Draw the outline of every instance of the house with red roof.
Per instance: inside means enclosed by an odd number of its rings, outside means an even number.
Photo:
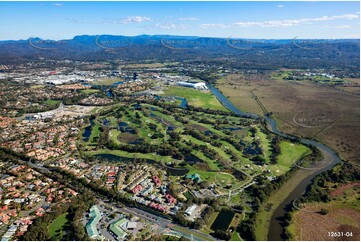
[[[7,224],[7,223],[10,218],[10,216],[9,216],[5,214],[6,215],[4,215],[0,217],[0,221],[5,224]]]
[[[169,194],[165,194],[167,195],[165,196],[168,203],[175,204],[177,201],[174,197]]]
[[[157,187],[161,185],[161,182],[158,176],[153,176],[152,179],[155,184]]]
[[[39,207],[36,211],[35,213],[37,217],[38,215],[40,217],[44,215],[45,211],[42,207]]]
[[[143,188],[142,186],[138,184],[138,185],[135,186],[131,191],[135,194],[141,191]]]

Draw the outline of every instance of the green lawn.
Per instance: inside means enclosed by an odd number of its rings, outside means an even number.
[[[66,217],[68,213],[64,213],[58,217],[50,224],[48,228],[48,232],[50,236],[52,239],[61,240],[62,236],[62,233],[66,233],[67,232],[63,230],[65,229],[64,227],[65,225],[68,221]]]
[[[188,164],[187,163],[186,167],[189,171],[188,174],[196,174],[200,175],[200,176],[202,180],[206,180],[210,182],[214,182],[215,180],[215,174],[216,176],[217,172],[211,172],[199,170]]]
[[[227,111],[210,91],[202,91],[190,88],[174,86],[172,86],[165,90],[163,96],[175,96],[185,98],[187,99],[189,105],[192,106],[206,108]]]
[[[231,241],[242,241],[242,240],[239,235],[238,232],[234,231],[232,234]]]
[[[280,143],[281,153],[277,159],[277,164],[269,166],[268,169],[270,169],[274,174],[275,175],[279,175],[283,174],[289,170],[293,164],[305,154],[309,154],[311,151],[309,148],[301,144],[297,144],[291,143],[287,141],[283,141]]]
[[[260,148],[261,148],[265,158],[266,162],[268,162],[270,161],[270,157],[272,153],[270,149],[270,141],[271,140],[267,139],[267,135],[265,133],[261,132],[259,128],[257,126],[256,136],[259,137],[260,144]]]
[[[221,148],[215,147],[202,141],[195,138],[189,135],[182,135],[182,137],[186,140],[190,140],[194,143],[200,145],[206,145],[214,150],[222,157],[226,160],[230,160],[230,159],[229,155],[224,152]],[[218,161],[212,160],[213,159],[209,159],[205,160],[208,164],[210,168],[210,169],[216,171],[221,169],[218,166]]]
[[[215,232],[211,229],[210,228],[211,226],[217,217],[219,213],[220,212],[213,212],[213,213],[206,224],[201,230],[203,232],[209,234]]]
[[[215,176],[216,183],[217,183],[222,186],[225,186],[230,184],[234,188],[236,186],[240,185],[241,183],[237,181],[237,179],[232,175],[227,173],[221,172],[217,172]]]
[[[120,133],[120,131],[116,129],[113,129],[109,131],[109,136],[110,140],[111,140],[116,144],[120,144],[119,140],[117,138]]]
[[[34,89],[43,88],[46,86],[44,85],[32,85],[30,88]]]
[[[54,106],[60,103],[60,101],[58,100],[47,100],[42,103],[46,104],[50,106]]]
[[[95,120],[94,122],[94,126],[92,127],[92,131],[90,136],[89,139],[89,143],[96,143],[94,139],[97,137],[99,137],[100,133],[100,129],[99,131],[100,126]]]
[[[197,174],[202,178],[200,179],[205,180],[211,182],[215,182],[219,185],[221,186],[225,186],[231,184],[233,189],[241,185],[243,182],[238,181],[233,175],[223,172],[211,172],[207,171],[199,170],[188,164],[185,167],[190,171],[186,174]]]
[[[97,89],[83,89],[85,90],[81,90],[81,92],[87,94],[91,94],[99,92],[99,90]]]

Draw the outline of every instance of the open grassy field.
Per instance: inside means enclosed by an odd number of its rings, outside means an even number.
[[[201,230],[203,232],[209,234],[215,232],[210,228],[211,226],[212,225],[219,214],[219,212],[213,212],[212,216],[209,219],[206,224]]]
[[[64,213],[58,217],[50,224],[48,228],[48,232],[52,240],[61,240],[62,238],[62,234],[64,234],[66,233],[65,229],[65,225],[68,221],[67,217],[66,219],[67,213]]]
[[[314,138],[328,145],[340,154],[341,158],[357,163],[359,162],[359,112],[360,114],[359,96],[342,91],[332,87],[318,85],[310,81],[302,81],[302,83],[278,79],[272,79],[267,76],[259,76],[230,75],[218,81],[216,86],[239,108],[244,111],[251,112],[263,115],[263,111],[252,95],[251,91],[256,95],[268,112],[272,112],[277,122],[278,127],[281,131],[303,137],[309,137]]]
[[[243,184],[244,184],[244,181],[240,181],[236,179],[233,175],[223,172],[215,172],[205,171],[197,169],[194,166],[188,165],[185,167],[189,170],[188,174],[198,174],[201,178],[203,180],[212,183],[216,184],[220,188],[218,189],[224,196],[228,196],[228,190],[231,189],[235,189],[239,187]],[[234,201],[236,204],[240,202],[239,198]]]
[[[270,161],[270,157],[272,153],[270,149],[270,140],[268,140],[266,134],[262,132],[261,132],[259,128],[256,128],[256,137],[258,137],[260,142],[260,147],[265,158],[266,162],[268,162]]]
[[[359,194],[360,190],[359,183],[355,183],[353,187],[348,184],[340,187],[331,192],[330,193],[332,201],[327,203],[317,202],[303,204],[302,209],[294,211],[292,214],[292,219],[290,225],[287,229],[288,232],[291,236],[292,240],[347,240],[360,241],[360,235],[359,231],[360,225],[360,196]],[[344,236],[331,236],[328,232],[343,232]],[[329,212],[324,215],[319,213],[323,209]]]
[[[118,139],[118,135],[120,134],[120,131],[115,129],[113,129],[109,131],[109,139],[111,139],[114,143],[118,144],[120,143]]]
[[[96,93],[100,91],[101,90],[95,89],[85,89],[80,91],[81,93],[90,94]]]
[[[100,133],[100,126],[96,121],[93,127],[92,126],[92,131],[90,136],[89,138],[89,142],[92,143],[96,143],[95,139],[98,137],[99,137]]]
[[[226,110],[211,92],[207,90],[198,90],[190,88],[176,86],[172,86],[165,90],[164,89],[164,94],[161,95],[166,96],[175,96],[179,97],[186,98],[190,106],[220,110],[226,111]]]
[[[172,107],[175,110],[168,110],[160,105],[148,104],[142,104],[136,111],[133,106],[121,107],[113,113],[108,113],[104,116],[99,116],[95,119],[89,142],[84,144],[84,155],[111,154],[131,158],[142,158],[154,160],[158,163],[165,164],[179,169],[186,168],[189,174],[198,174],[203,181],[207,181],[214,184],[222,197],[220,201],[235,204],[241,204],[241,199],[235,192],[243,185],[249,182],[249,177],[256,175],[267,169],[267,165],[261,167],[252,160],[257,154],[246,153],[240,146],[248,147],[253,141],[257,139],[263,153],[269,159],[271,154],[270,139],[257,121],[244,120],[240,117],[216,114],[212,114]],[[276,176],[288,171],[295,160],[305,152],[305,146],[283,142],[281,146],[280,163],[270,168]],[[100,133],[99,126],[106,119],[109,126],[116,127],[119,122],[123,122],[121,131],[111,127],[108,138],[120,146],[100,149],[94,151],[94,142]],[[181,156],[161,155],[158,146],[167,145],[174,135],[177,135],[176,145],[181,152]],[[148,150],[126,151],[133,147],[132,141],[136,141],[145,145],[155,145]],[[242,146],[234,145],[242,141]],[[252,131],[255,127],[255,133],[253,138]],[[173,132],[167,129],[173,127]],[[240,132],[234,133],[233,129]],[[231,189],[233,194],[229,195]],[[119,112],[123,115],[118,116]]]
[[[48,100],[44,101],[45,102],[43,103],[51,106],[59,104],[61,102],[58,100]]]
[[[311,150],[307,147],[301,144],[296,144],[285,141],[280,142],[281,153],[277,158],[277,164],[269,166],[268,169],[270,169],[275,175],[279,175],[283,174],[289,170],[295,162],[301,158],[304,155],[311,153]]]
[[[232,234],[231,241],[242,241],[242,240],[237,231],[234,231]]]
[[[354,94],[359,95],[360,95],[360,79],[352,78],[348,78],[346,79],[349,83],[349,85],[339,86],[335,87],[338,89],[342,91],[343,91]]]
[[[30,88],[34,89],[43,88],[46,86],[44,85],[32,85]]]

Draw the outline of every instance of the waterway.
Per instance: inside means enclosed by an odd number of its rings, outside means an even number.
[[[139,160],[142,158],[136,158],[124,157],[116,155],[105,153],[103,154],[97,154],[93,156],[95,157],[107,160],[113,162],[132,162],[130,163],[137,161],[135,160]],[[151,164],[155,164],[155,161],[151,159],[141,159],[144,160],[146,163]]]
[[[330,148],[322,143],[309,139],[302,138],[299,139],[300,143],[307,145],[311,145],[315,146],[320,149],[324,156],[327,158],[328,162],[324,163],[317,164],[314,166],[307,170],[307,175],[286,198],[276,209],[272,216],[269,229],[268,239],[273,241],[278,240],[283,240],[283,227],[282,222],[278,219],[284,216],[287,211],[287,209],[292,202],[294,200],[300,197],[305,191],[307,187],[311,182],[314,177],[319,174],[330,169],[335,165],[341,161],[337,154]],[[260,118],[258,115],[249,113],[243,112],[236,108],[229,99],[222,94],[219,90],[212,85],[208,84],[208,88],[227,109],[242,117],[251,118]],[[264,116],[267,125],[267,129],[271,132],[285,138],[293,139],[297,139],[297,137],[286,134],[278,130],[276,123],[274,119],[268,116]],[[292,177],[289,179],[293,179]]]
[[[242,117],[249,118],[255,118],[253,119],[259,118],[259,116],[255,114],[251,113],[243,112],[233,105],[233,103],[228,100],[228,98],[223,95],[218,89],[213,86],[209,84],[207,86],[208,88],[216,97],[221,103],[224,107],[236,114]]]
[[[188,102],[186,98],[179,97],[175,96],[170,96],[170,98],[173,98],[181,101],[181,105],[180,103],[179,107],[186,109],[188,108]],[[165,96],[155,96],[155,99],[158,100],[159,100],[163,97],[164,98],[168,98]]]
[[[90,119],[90,125],[88,126],[84,129],[84,133],[82,134],[83,140],[84,142],[88,142],[92,131],[92,127],[94,126],[94,119]]]

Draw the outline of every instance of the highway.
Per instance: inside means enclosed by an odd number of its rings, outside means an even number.
[[[111,208],[111,210],[116,211],[127,214],[132,214],[149,222],[152,224],[155,224],[159,226],[159,233],[163,233],[169,231],[173,231],[178,234],[190,240],[205,241],[213,241],[217,239],[209,235],[196,230],[191,229],[175,224],[169,219],[164,218],[134,207],[125,206],[120,208],[112,204],[107,203],[103,202],[102,197],[96,194],[98,200],[101,205]],[[30,167],[39,169],[43,173],[50,173],[51,171],[44,166],[32,163],[30,159],[27,163]]]
[[[140,209],[132,207],[125,206],[121,208],[116,207],[100,201],[101,205],[109,207],[110,206],[113,211],[115,210],[122,213],[127,214],[131,214],[151,223],[152,224],[157,224],[159,227],[159,233],[162,233],[168,230],[173,231],[182,236],[190,240],[205,241],[212,241],[217,240],[209,235],[202,233],[202,232],[185,227],[174,224],[171,220],[161,217]]]

